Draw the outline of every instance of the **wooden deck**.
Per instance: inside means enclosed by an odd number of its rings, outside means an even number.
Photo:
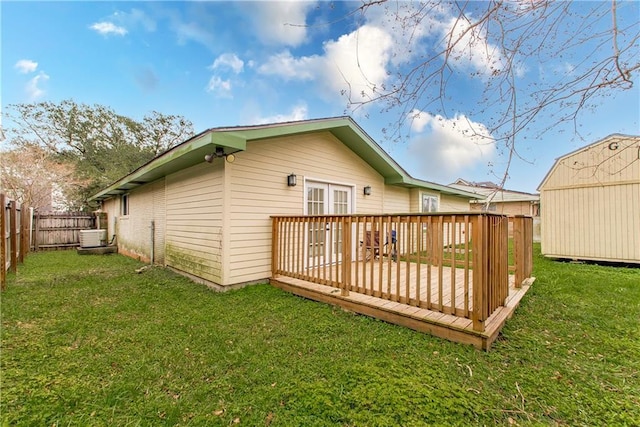
[[[344,295],[343,289],[328,284],[318,283],[291,277],[279,276],[271,278],[271,284],[284,290],[306,298],[339,306],[344,309],[376,318],[453,341],[473,345],[478,348],[488,350],[507,320],[512,316],[520,301],[529,289],[535,279],[528,278],[519,289],[514,286],[514,275],[509,275],[509,291],[504,305],[495,310],[485,322],[483,331],[474,330],[471,315],[473,309],[472,282],[472,270],[445,268],[439,276],[437,266],[405,262],[391,263],[384,261],[371,263],[368,269],[356,268],[355,262],[351,269],[352,273],[348,295]],[[328,278],[335,278],[342,267],[339,263],[319,269],[311,269],[310,275],[321,278],[317,282],[331,283]],[[379,281],[380,277],[392,279]],[[449,308],[456,306],[455,313]],[[408,287],[402,285],[410,282]],[[401,278],[399,283],[395,278]],[[429,278],[430,285],[426,286]]]
[[[527,217],[510,217],[488,213],[377,215],[336,215],[272,217],[272,284],[300,296],[340,306],[346,309],[458,342],[470,344],[488,350],[532,283],[532,219]],[[507,237],[509,226],[513,229],[512,238]]]

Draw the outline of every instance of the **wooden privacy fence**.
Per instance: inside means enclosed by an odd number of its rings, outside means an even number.
[[[12,200],[9,200],[4,194],[0,194],[0,260],[2,267],[0,270],[0,287],[3,291],[6,286],[6,271],[17,272],[17,264],[23,262],[29,247],[29,209]]]
[[[80,231],[85,230],[106,227],[106,220],[100,220],[101,216],[106,216],[106,214],[99,214],[87,212],[39,213],[35,212],[33,220],[33,239],[32,246],[34,250],[45,250],[75,248],[80,245]]]
[[[531,218],[523,217],[511,218],[501,215],[486,213],[457,213],[451,214],[371,215],[348,215],[273,217],[272,271],[274,276],[281,275],[338,288],[343,296],[355,292],[473,320],[473,330],[483,331],[485,321],[496,309],[504,304],[509,292],[510,281],[518,288],[531,275],[532,255]],[[510,252],[508,230],[510,221],[515,232]]]

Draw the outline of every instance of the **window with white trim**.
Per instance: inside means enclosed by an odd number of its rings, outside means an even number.
[[[129,194],[123,194],[120,201],[121,213],[122,216],[126,216],[129,215]]]
[[[497,210],[497,204],[495,203],[490,203],[487,205],[486,203],[482,205],[482,211],[489,212],[496,212]]]
[[[424,193],[422,195],[422,208],[421,212],[424,213],[437,212],[439,207],[439,203],[438,196]]]

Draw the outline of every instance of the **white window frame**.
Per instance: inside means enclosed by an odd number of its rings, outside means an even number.
[[[420,213],[430,213],[439,212],[440,208],[440,195],[426,192],[422,192],[420,199]],[[429,203],[430,209],[425,212],[425,199],[431,200],[431,203]],[[433,202],[435,202],[435,210],[432,209]]]
[[[129,193],[125,193],[120,196],[120,212],[121,216],[128,216],[130,211],[130,195]]]

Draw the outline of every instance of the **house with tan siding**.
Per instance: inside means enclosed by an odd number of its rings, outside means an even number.
[[[587,260],[630,263],[640,263],[640,136],[613,134],[601,140],[558,158],[538,188],[541,196],[542,253],[548,257]]]
[[[476,194],[479,198],[470,200],[470,210],[473,212],[489,212],[512,216],[523,215],[533,217],[533,238],[534,242],[540,242],[541,238],[540,202],[540,198],[539,194],[535,194],[502,188],[498,185],[492,182],[477,182],[469,181],[459,178],[449,186],[462,190]],[[513,230],[510,225],[509,235],[511,238]]]
[[[101,211],[107,212],[109,240],[114,236],[119,252],[149,262],[170,267],[212,287],[222,289],[249,283],[266,281],[271,275],[272,215],[305,215],[458,212],[469,210],[469,201],[479,196],[463,190],[413,178],[403,169],[348,116],[273,124],[209,129],[174,147],[98,193],[91,199],[101,201]]]
[[[481,198],[470,200],[470,207],[471,211],[482,211],[493,212],[511,216],[516,215],[525,215],[535,217],[539,217],[540,199],[539,194],[535,194],[502,188],[498,185],[492,182],[478,182],[468,181],[460,178],[449,186],[476,194]]]

